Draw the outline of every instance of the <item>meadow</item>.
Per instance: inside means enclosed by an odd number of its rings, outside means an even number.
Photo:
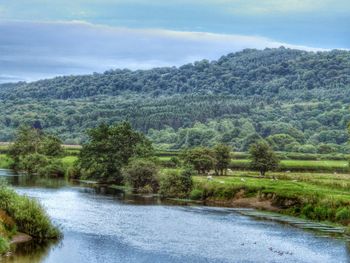
[[[223,204],[229,206],[240,204],[246,199],[247,201],[246,205],[261,209],[272,210],[286,214],[319,221],[325,221],[349,226],[350,222],[350,175],[346,174],[316,173],[295,173],[277,172],[269,173],[267,177],[263,178],[259,177],[257,172],[237,171],[233,171],[227,176],[215,176],[210,180],[203,176],[194,176],[195,187],[190,198],[205,201],[210,203]],[[235,203],[238,199],[241,202]]]

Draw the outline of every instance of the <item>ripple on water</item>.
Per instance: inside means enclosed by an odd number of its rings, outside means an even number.
[[[52,259],[52,255],[63,253],[68,246],[71,250],[77,248],[84,249],[83,253],[91,254],[89,262],[101,262],[93,260],[94,254],[98,254],[102,251],[110,256],[102,262],[115,262],[116,258],[123,259],[127,262],[137,262],[140,258],[135,259],[132,255],[148,259],[142,262],[281,262],[328,262],[333,263],[348,262],[349,253],[344,241],[327,238],[317,237],[304,231],[288,226],[269,221],[257,221],[252,218],[227,209],[213,209],[206,207],[188,207],[152,205],[148,206],[124,204],[112,196],[98,195],[84,191],[78,188],[44,189],[17,188],[19,192],[38,198],[44,205],[53,219],[62,226],[65,236],[61,248],[55,249],[47,259]],[[155,259],[161,259],[167,261],[155,261]]]

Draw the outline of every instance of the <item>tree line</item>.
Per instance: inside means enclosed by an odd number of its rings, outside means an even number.
[[[250,49],[226,55],[215,61],[198,61],[178,68],[174,67],[132,71],[128,70],[111,70],[104,73],[81,76],[68,76],[28,83],[24,82],[0,85],[0,141],[11,141],[14,137],[14,131],[21,125],[36,126],[59,136],[62,141],[69,144],[80,144],[88,139],[84,130],[98,126],[101,123],[111,124],[125,120],[130,121],[133,127],[144,134],[160,147],[171,149],[180,149],[199,146],[212,147],[219,143],[227,144],[241,151],[246,151],[253,138],[267,139],[273,146],[274,150],[313,153],[350,152],[346,130],[350,117],[348,110],[350,103],[350,51],[309,52],[282,48],[276,49],[254,50]]]
[[[96,180],[100,182],[116,184],[125,184],[131,187],[135,192],[159,192],[162,196],[179,197],[184,198],[189,196],[193,186],[192,176],[196,174],[201,175],[209,175],[213,169],[215,175],[220,176],[226,175],[231,159],[231,147],[223,144],[219,144],[212,148],[200,147],[188,149],[180,155],[181,161],[174,157],[173,161],[177,170],[163,171],[160,175],[160,166],[155,157],[152,144],[143,134],[133,129],[128,121],[112,125],[102,124],[97,127],[87,131],[88,141],[83,144],[77,160],[68,172],[69,179],[83,179]],[[61,142],[57,137],[47,134],[36,128],[30,127],[21,127],[17,133],[15,141],[11,144],[8,154],[13,160],[13,168],[20,171],[41,176],[64,176],[64,167],[59,157],[62,156],[62,149]],[[268,171],[277,168],[279,160],[267,142],[262,140],[250,145],[251,163],[251,168],[259,171],[262,177]]]

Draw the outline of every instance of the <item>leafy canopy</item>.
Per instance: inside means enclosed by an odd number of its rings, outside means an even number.
[[[128,164],[130,157],[140,157],[149,156],[153,150],[151,143],[143,134],[132,129],[130,123],[125,122],[113,125],[101,124],[98,127],[91,129],[87,132],[88,138],[88,142],[83,145],[78,160],[78,166],[85,178],[93,178],[101,180],[112,180],[118,183],[121,183],[123,179],[121,172],[122,167]]]
[[[250,164],[252,169],[259,171],[261,176],[264,176],[267,171],[276,169],[278,167],[279,161],[279,160],[274,152],[267,142],[263,140],[261,140],[256,143],[251,145],[249,152],[251,156],[251,162]]]

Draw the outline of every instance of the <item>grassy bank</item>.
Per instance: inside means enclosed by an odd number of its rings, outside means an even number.
[[[350,226],[350,175],[344,174],[298,173],[270,173],[267,178],[259,178],[257,173],[253,172],[237,171],[233,175],[222,177],[215,177],[209,182],[206,177],[198,176],[194,178],[195,184],[195,188],[192,192],[191,197],[195,199],[228,205],[234,205],[238,199],[242,200],[246,199],[248,203],[251,202],[252,206],[257,205],[257,208],[269,209],[268,205],[264,207],[259,207],[260,202],[268,202],[275,210],[286,214],[319,221],[326,221],[340,224]]]
[[[0,182],[0,254],[2,254],[9,249],[9,244],[14,235],[20,232],[25,234],[41,242],[51,239],[57,239],[60,235],[60,231],[52,224],[50,219],[41,205],[37,201],[26,196],[22,196],[18,194],[13,190],[7,186],[4,182]]]
[[[214,176],[213,181],[208,181],[205,176],[194,176],[195,187],[191,194],[192,200],[198,200],[231,206],[235,206],[239,205],[248,206],[255,202],[256,208],[269,209],[274,209],[286,214],[321,221],[335,222],[344,225],[349,225],[350,221],[350,175],[345,174],[348,170],[348,161],[344,160],[281,160],[280,172],[269,173],[267,178],[259,178],[258,173],[249,171],[249,160],[245,159],[235,159],[230,163],[233,170],[228,176],[220,177]],[[66,170],[70,169],[77,159],[77,155],[71,155],[61,158],[62,162]],[[161,156],[157,156],[164,171],[175,169],[165,168],[164,163],[170,160],[172,156],[165,153]],[[0,154],[0,167],[5,168],[12,161]],[[238,199],[247,201],[244,204],[237,201]],[[318,171],[328,171],[328,173],[322,173]],[[262,202],[264,205],[260,206]]]

